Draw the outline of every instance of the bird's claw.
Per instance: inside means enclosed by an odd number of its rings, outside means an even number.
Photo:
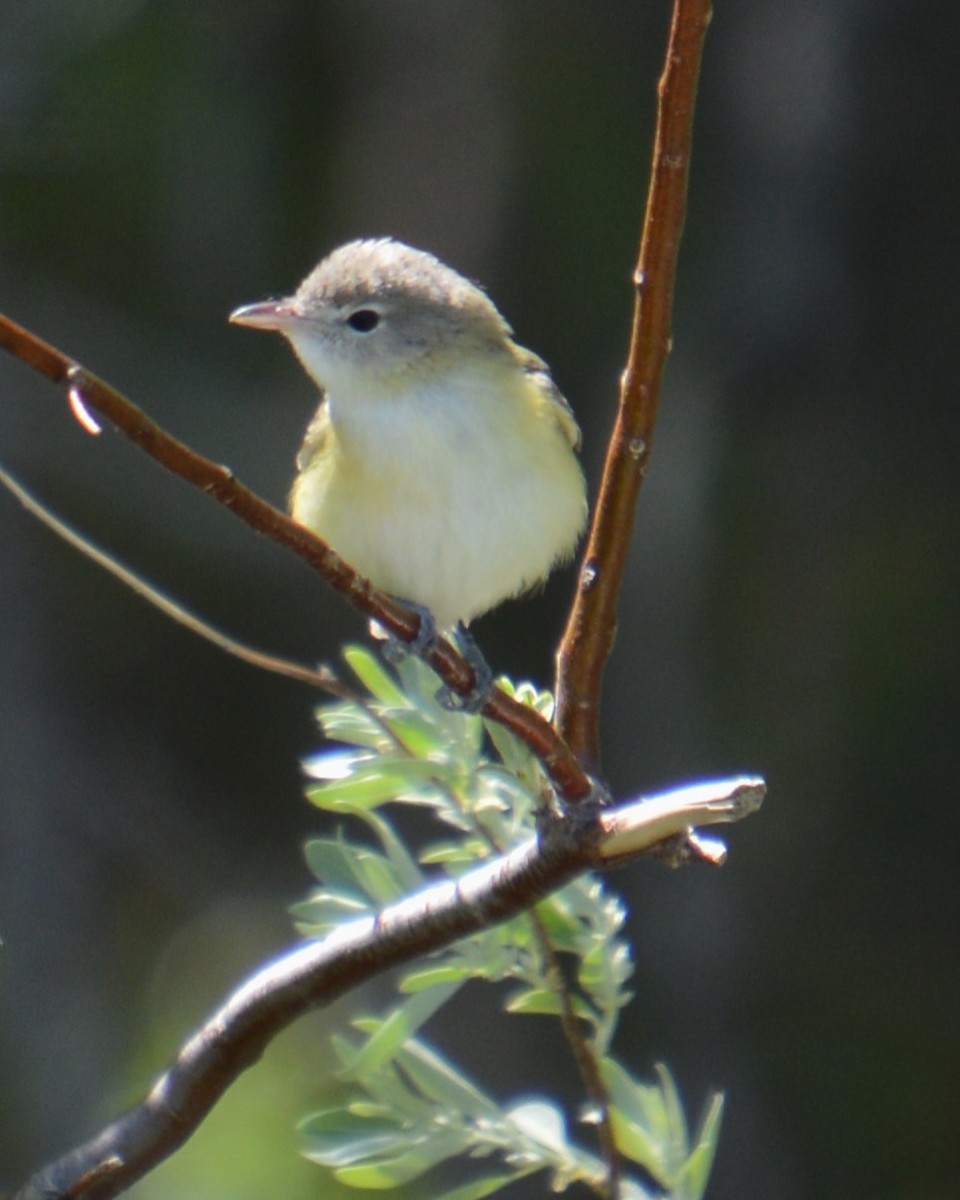
[[[396,665],[412,654],[419,657],[437,641],[438,633],[435,619],[427,607],[404,598],[398,598],[399,602],[419,616],[420,622],[418,632],[411,641],[404,641],[391,634],[387,636],[382,648],[383,657],[392,664]]]
[[[437,701],[446,711],[474,714],[482,710],[489,697],[494,685],[494,674],[475,640],[462,623],[458,623],[455,632],[455,641],[463,657],[473,669],[476,681],[470,691],[464,694],[455,691],[446,684],[441,687],[436,694]]]

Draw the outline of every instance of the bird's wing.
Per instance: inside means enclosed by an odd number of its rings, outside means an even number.
[[[307,429],[302,443],[297,453],[296,464],[298,471],[302,472],[310,466],[318,455],[322,455],[326,443],[330,435],[330,420],[327,400],[325,398],[319,406]]]
[[[534,379],[548,401],[552,417],[573,450],[578,451],[581,447],[582,435],[571,406],[554,381],[547,363],[533,352],[525,348],[517,347],[520,362],[525,372]]]
[[[307,428],[302,444],[296,456],[297,473],[288,498],[288,510],[297,520],[298,496],[301,488],[311,468],[315,470],[329,462],[329,445],[332,433],[328,404],[324,398]]]

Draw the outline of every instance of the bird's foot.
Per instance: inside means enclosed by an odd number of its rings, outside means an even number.
[[[447,685],[443,685],[436,694],[437,701],[445,710],[471,714],[478,713],[484,706],[494,686],[493,673],[477,643],[464,624],[459,621],[454,632],[454,639],[462,656],[474,670],[475,682],[470,692],[463,694],[456,692]]]
[[[399,602],[419,616],[420,624],[416,636],[409,642],[402,640],[391,634],[386,636],[382,649],[383,657],[393,665],[401,662],[410,655],[419,656],[436,642],[438,637],[436,622],[431,612],[426,606],[402,597],[395,597]]]

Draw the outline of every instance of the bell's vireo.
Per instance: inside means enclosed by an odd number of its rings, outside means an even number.
[[[430,254],[390,239],[351,241],[323,259],[292,297],[243,306],[231,314],[231,322],[283,333],[324,396],[298,454],[290,505],[293,518],[315,532],[382,590],[426,607],[442,630],[464,623],[542,581],[556,564],[570,558],[586,517],[585,483],[576,455],[580,439],[577,423],[542,359],[514,342],[511,328],[484,291]]]

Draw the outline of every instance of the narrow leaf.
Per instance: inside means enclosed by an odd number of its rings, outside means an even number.
[[[451,983],[462,983],[475,975],[470,967],[461,960],[439,966],[417,969],[404,976],[399,985],[400,993],[412,994],[440,984]]]
[[[407,1040],[462,986],[459,980],[448,984],[442,984],[415,994],[383,1019],[376,1030],[359,1049],[354,1057],[339,1073],[340,1078],[347,1080],[356,1080],[375,1067],[394,1058]]]
[[[413,1039],[399,1054],[398,1063],[420,1091],[427,1099],[454,1112],[470,1117],[497,1121],[501,1119],[502,1109],[481,1091],[446,1059],[419,1040]]]
[[[354,644],[344,648],[343,656],[355,674],[371,694],[383,704],[401,707],[408,707],[409,701],[392,676],[366,647]]]
[[[546,989],[532,989],[516,993],[506,1001],[505,1007],[508,1012],[536,1015],[558,1016],[564,1011],[561,999],[556,993]],[[596,1018],[595,1014],[581,997],[572,994],[569,998],[575,1015],[586,1021],[593,1023]]]
[[[399,1155],[363,1165],[349,1166],[334,1171],[336,1178],[341,1182],[353,1187],[379,1190],[398,1187],[415,1179],[445,1160],[468,1149],[470,1142],[469,1134],[462,1130],[433,1131],[428,1139],[424,1139],[416,1146]]]

